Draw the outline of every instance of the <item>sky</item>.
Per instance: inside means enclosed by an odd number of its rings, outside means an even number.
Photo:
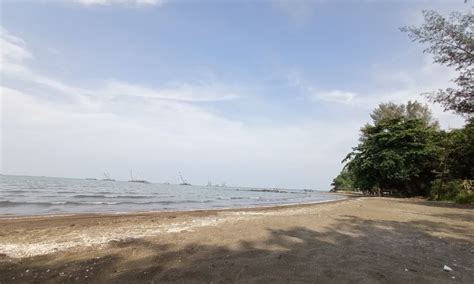
[[[423,21],[421,10],[432,9],[446,15],[453,11],[467,12],[473,6],[461,0],[408,1],[250,0],[68,0],[0,0],[0,60],[1,146],[0,173],[6,174],[66,177],[100,177],[108,171],[113,179],[128,180],[131,168],[136,177],[155,182],[179,183],[179,171],[193,184],[220,183],[237,186],[328,189],[332,180],[344,166],[340,163],[357,143],[360,127],[370,122],[370,111],[383,102],[405,103],[409,100],[428,101],[419,94],[451,85],[456,71],[432,63],[431,55],[422,53],[425,46],[410,41],[398,28],[407,25],[420,25]],[[439,105],[431,105],[434,115],[445,129],[463,126],[463,118],[443,111]]]

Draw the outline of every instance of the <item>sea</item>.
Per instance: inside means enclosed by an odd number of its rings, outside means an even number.
[[[114,213],[160,211],[186,211],[193,210],[255,207],[277,205],[321,202],[343,198],[326,192],[308,189],[282,189],[223,186],[207,186],[181,185],[154,183],[139,183],[123,181],[115,181],[93,180],[70,178],[44,177],[0,175],[0,215],[24,216],[29,215],[54,215],[84,213]]]

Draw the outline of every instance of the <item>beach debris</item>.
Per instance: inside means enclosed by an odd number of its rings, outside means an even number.
[[[28,272],[31,270],[27,269],[25,271],[26,273],[30,273]]]
[[[405,272],[408,272],[409,271],[408,268],[405,268]]]
[[[453,269],[446,265],[444,265],[443,270],[447,272],[451,272]]]

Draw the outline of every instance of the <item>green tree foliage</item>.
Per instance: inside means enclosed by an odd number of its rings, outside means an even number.
[[[465,179],[474,180],[474,119],[470,119],[462,129],[453,129],[448,135],[449,145],[447,151],[447,157],[446,161],[448,174],[450,178],[457,179]]]
[[[463,128],[451,130],[450,132],[440,132],[443,137],[439,142],[443,150],[440,157],[440,164],[438,168],[433,171],[437,174],[437,179],[433,183],[433,188],[432,197],[440,200],[447,199],[460,201],[452,196],[462,195],[468,198],[473,198],[474,194],[471,189],[474,186],[466,186],[471,184],[474,179],[474,119],[470,119]]]
[[[474,119],[468,120],[463,128],[447,131],[439,129],[437,121],[432,118],[429,108],[416,102],[409,102],[405,105],[390,103],[380,104],[371,114],[373,122],[361,128],[359,143],[347,156],[343,162],[348,162],[343,170],[332,182],[333,191],[342,190],[357,190],[374,192],[387,191],[407,196],[418,195],[428,196],[440,200],[452,200],[458,202],[474,202]]]
[[[432,113],[428,106],[422,104],[417,101],[408,101],[408,104],[396,104],[392,102],[382,103],[372,112],[370,116],[375,124],[376,124],[383,120],[395,119],[398,118],[403,117],[407,119],[420,119],[426,125],[434,126],[438,127],[438,122],[432,117]]]
[[[349,172],[347,168],[344,168],[341,172],[337,177],[333,179],[331,186],[334,187],[330,190],[333,192],[340,191],[353,191],[355,190],[353,180],[352,174]]]
[[[431,193],[431,197],[438,200],[447,200],[454,201],[458,203],[474,203],[474,181],[467,179],[463,180],[459,179],[452,179],[445,181],[442,184],[440,179],[436,179],[438,180],[433,181],[433,188]]]
[[[435,62],[454,68],[459,73],[458,77],[453,80],[457,87],[438,91],[428,95],[432,100],[442,104],[446,110],[451,110],[463,115],[470,117],[474,116],[474,16],[470,11],[465,14],[457,13],[452,13],[448,19],[434,11],[424,11],[424,24],[418,27],[414,26],[400,28],[403,32],[407,32],[410,38],[414,41],[430,44],[424,51],[433,54]]]
[[[372,125],[365,126],[361,132],[360,144],[346,157],[347,167],[354,177],[354,186],[364,191],[373,191],[377,189],[395,191],[407,195],[425,195],[435,175],[432,170],[438,164],[439,148],[436,144],[438,133],[436,128],[427,125],[420,119],[409,119],[401,116],[393,119],[383,119]]]

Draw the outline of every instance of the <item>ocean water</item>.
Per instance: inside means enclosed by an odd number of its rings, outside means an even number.
[[[270,189],[239,187],[222,187],[188,186],[153,183],[146,184],[123,181],[110,181],[62,178],[0,175],[0,215],[35,215],[81,213],[160,211],[181,211],[203,209],[233,208],[316,202],[339,199],[343,197],[331,195],[320,191],[288,189]]]

